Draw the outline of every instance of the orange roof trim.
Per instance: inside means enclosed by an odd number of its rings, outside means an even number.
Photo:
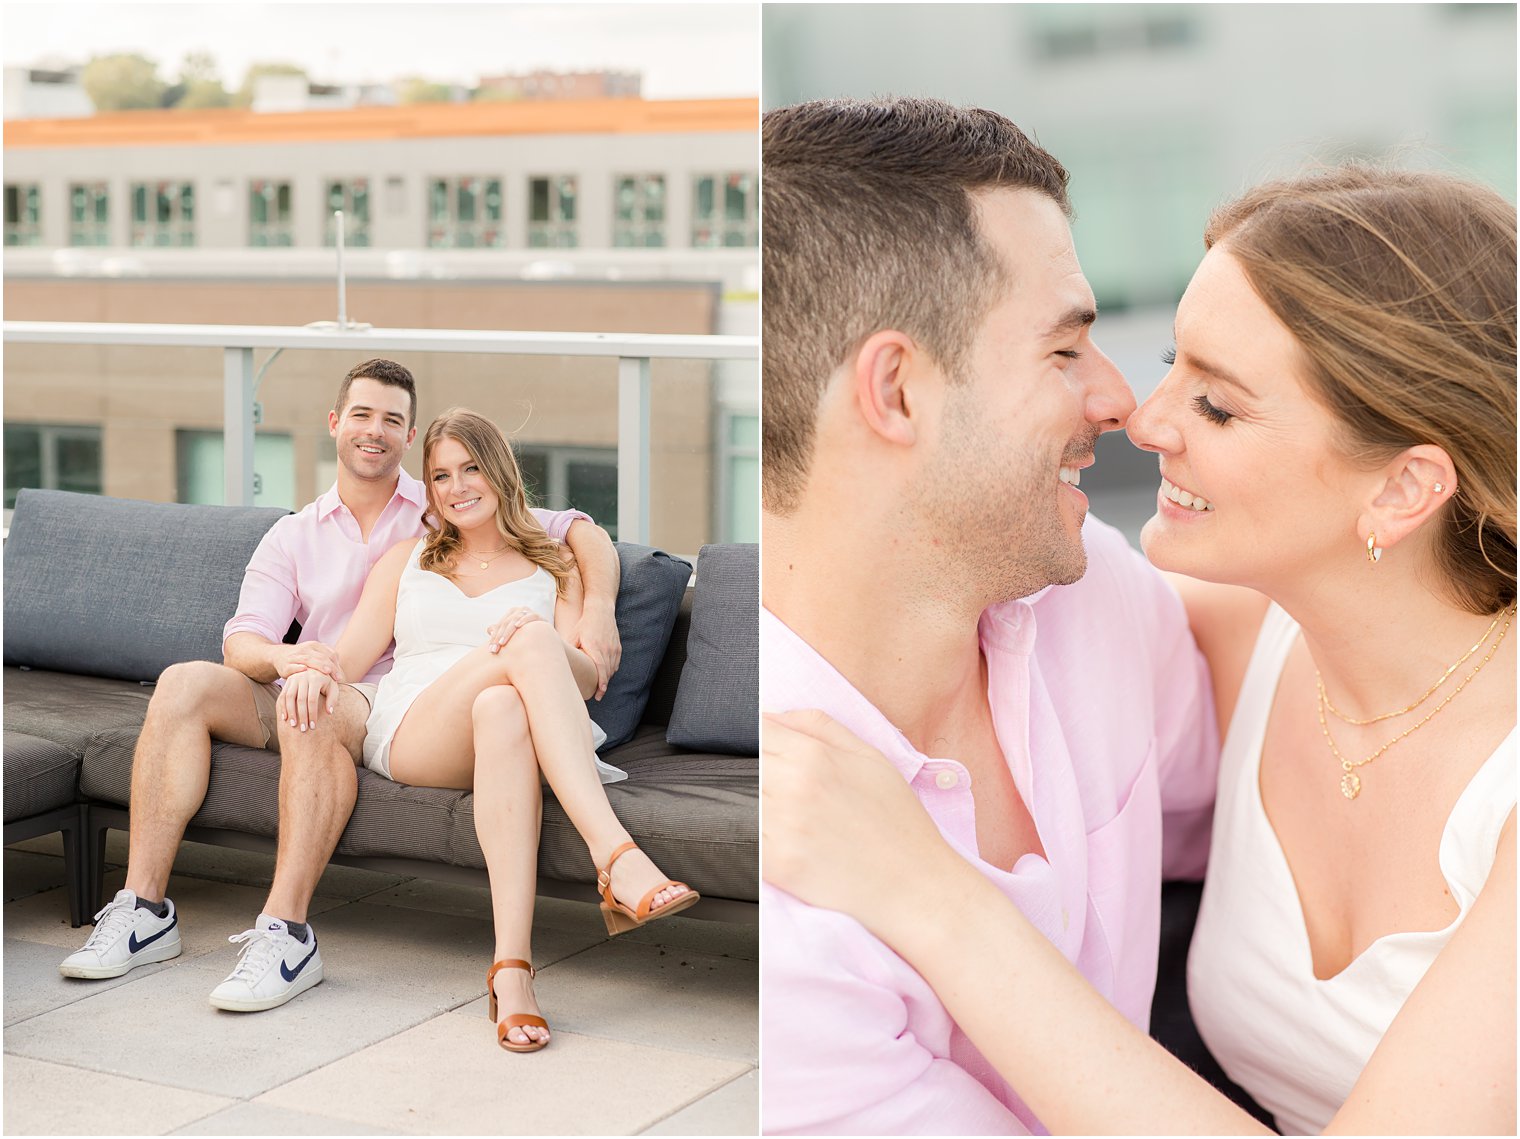
[[[546,134],[611,134],[757,132],[759,125],[759,99],[663,100],[621,99],[503,103],[435,104],[272,113],[227,109],[180,111],[171,109],[100,114],[86,118],[9,120],[4,123],[5,148],[88,147],[160,145],[224,145]]]

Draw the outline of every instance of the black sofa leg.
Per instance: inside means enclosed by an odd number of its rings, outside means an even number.
[[[93,912],[88,908],[89,865],[89,804],[80,803],[74,818],[61,827],[71,923],[75,929],[85,924],[87,914]]]
[[[99,911],[104,904],[102,893],[104,887],[106,847],[105,837],[109,826],[92,818],[85,832],[87,839],[87,855],[86,859],[88,874],[85,912],[92,914]]]

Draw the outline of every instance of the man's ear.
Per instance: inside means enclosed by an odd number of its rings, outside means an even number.
[[[1449,501],[1457,489],[1455,468],[1445,450],[1435,445],[1423,444],[1406,449],[1376,472],[1381,481],[1375,486],[1372,498],[1359,518],[1360,534],[1375,533],[1378,547],[1391,548],[1414,532]]]
[[[330,410],[328,418],[329,432],[330,436],[335,439],[337,428],[339,421],[339,416],[337,410]]]
[[[854,355],[851,379],[854,398],[862,420],[869,429],[888,443],[911,447],[917,439],[919,411],[916,387],[910,390],[909,380],[921,372],[928,358],[912,338],[897,330],[884,330],[873,334],[864,341]]]

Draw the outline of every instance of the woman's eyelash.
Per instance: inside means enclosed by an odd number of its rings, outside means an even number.
[[[1176,360],[1176,352],[1174,347],[1168,347],[1161,352],[1160,357],[1162,362],[1168,365],[1173,365]]]
[[[1193,399],[1193,406],[1198,413],[1215,424],[1223,425],[1229,422],[1234,416],[1211,403],[1205,395],[1200,394]]]

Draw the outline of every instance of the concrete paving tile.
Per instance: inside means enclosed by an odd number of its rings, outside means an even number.
[[[539,971],[535,984],[537,998],[552,1029],[741,1061],[753,1066],[758,1060],[758,968],[751,962],[627,942],[621,937]],[[485,998],[456,1010],[455,1016],[484,1018]]]
[[[101,980],[84,980],[64,978],[58,973],[57,965],[69,952],[59,947],[7,937],[4,942],[4,1023],[7,1027],[41,1014],[139,980],[170,967],[170,961],[141,966],[120,977]]]
[[[738,1135],[753,1136],[759,1134],[759,1094],[758,1071],[752,1070],[675,1113],[641,1134],[648,1135]]]
[[[7,1054],[4,1067],[4,1129],[6,1134],[92,1135],[105,1133],[159,1135],[175,1127],[186,1126],[232,1103],[229,1099],[49,1062]],[[111,1104],[108,1125],[103,1127],[102,1104]]]
[[[11,1053],[223,1096],[249,1098],[410,1027],[434,1015],[434,1009],[334,976],[281,1008],[257,1014],[226,1013],[209,1007],[206,996],[230,969],[231,961],[201,957],[184,960],[151,976],[32,1018],[5,1031],[5,1049]]]
[[[619,936],[621,940],[678,949],[685,949],[718,956],[734,957],[749,961],[758,961],[758,925],[713,921],[676,915],[654,921]]]
[[[21,851],[52,855],[62,858],[63,848],[61,831],[51,833],[9,845],[4,848],[7,853],[11,851]]]
[[[4,899],[6,903],[48,890],[59,889],[68,884],[62,857],[17,850],[7,848],[5,852],[4,863]]]
[[[365,902],[490,920],[492,911],[489,888],[431,881],[419,878],[365,898]],[[605,927],[595,903],[540,896],[536,899],[534,921],[536,930],[553,928],[601,940],[606,940]]]
[[[402,1133],[388,1129],[361,1125],[351,1121],[334,1119],[308,1112],[294,1111],[258,1103],[239,1103],[170,1133],[176,1135],[344,1135],[359,1134],[394,1135]]]
[[[185,956],[197,956],[206,952],[228,952],[227,972],[231,970],[236,950],[230,947],[225,939],[249,927],[258,915],[267,896],[267,890],[177,875],[170,878],[169,893],[182,915],[180,927]],[[66,899],[43,894],[6,904],[4,913],[7,935],[73,948],[83,944],[91,930],[85,926],[75,930],[69,926]],[[124,884],[125,870],[108,871],[104,880],[104,895],[107,900]],[[337,899],[315,897],[309,909],[313,916],[345,904]]]
[[[463,917],[359,901],[314,919],[328,976],[337,976],[339,969],[346,980],[404,999],[423,1002],[441,1012],[484,996],[486,972],[491,964],[495,938],[489,919]],[[597,941],[552,928],[535,928],[533,950],[535,963],[543,967],[580,952]]]
[[[496,1047],[490,1022],[482,1015],[473,1019],[451,1014],[434,1019],[266,1093],[254,1102],[304,1110],[320,1102],[322,1114],[417,1134],[634,1134],[746,1071],[747,1064],[557,1031],[548,1049],[531,1055],[513,1055]]]

